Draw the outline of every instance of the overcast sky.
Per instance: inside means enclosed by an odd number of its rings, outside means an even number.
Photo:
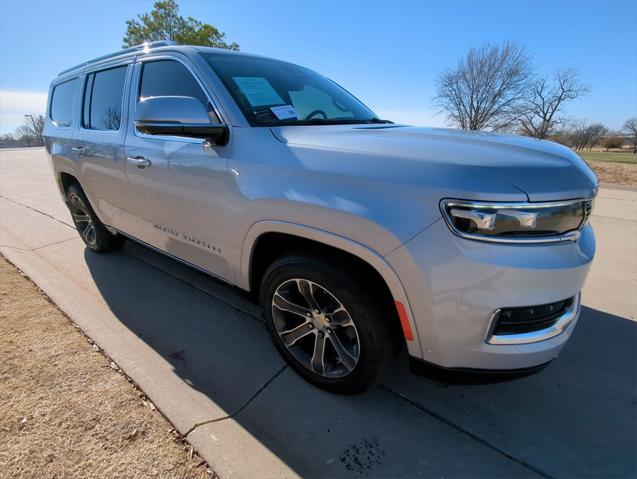
[[[436,75],[446,67],[452,65],[471,47],[486,42],[519,41],[531,51],[540,72],[553,72],[556,68],[575,67],[592,92],[568,106],[566,112],[569,117],[601,122],[617,130],[628,117],[637,116],[637,0],[591,1],[427,1],[219,1],[213,2],[180,0],[181,14],[214,24],[245,51],[283,59],[312,68],[340,83],[383,117],[399,122],[418,125],[443,126],[446,122],[431,106]],[[48,83],[62,70],[85,60],[119,49],[127,20],[152,9],[153,1],[33,1],[0,0],[0,133],[13,132],[22,122],[24,113],[44,113]]]

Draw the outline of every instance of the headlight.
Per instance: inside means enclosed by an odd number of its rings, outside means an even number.
[[[441,209],[444,217],[451,230],[459,236],[484,241],[509,242],[547,242],[576,240],[592,211],[593,199],[539,203],[491,203],[446,199],[441,202]]]

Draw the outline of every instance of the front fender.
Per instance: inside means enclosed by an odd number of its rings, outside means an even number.
[[[250,290],[250,268],[253,251],[259,237],[267,233],[282,233],[318,242],[341,250],[357,257],[371,266],[378,272],[385,282],[394,300],[403,304],[412,335],[411,339],[406,338],[407,347],[410,355],[422,358],[422,353],[418,333],[411,309],[403,286],[399,278],[393,269],[382,256],[364,245],[348,238],[306,225],[276,220],[265,220],[254,223],[245,237],[241,252],[240,266],[237,276],[237,282],[240,287],[246,290]]]

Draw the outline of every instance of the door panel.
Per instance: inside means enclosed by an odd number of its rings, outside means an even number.
[[[229,264],[224,254],[226,246],[222,244],[228,178],[227,159],[229,146],[213,146],[201,140],[168,136],[144,135],[135,130],[132,112],[125,149],[128,185],[125,195],[127,213],[123,230],[142,241],[229,281],[234,282]],[[162,83],[157,81],[147,96],[180,95],[196,97],[204,92],[193,94],[188,90],[180,91],[175,89],[175,85],[185,85],[187,81],[178,81],[174,72],[169,78],[170,86],[162,91]],[[139,82],[144,73],[142,63],[135,66],[135,91],[140,92]],[[136,94],[131,97],[131,113],[140,95]],[[189,76],[193,73],[180,64]],[[192,85],[201,86],[195,81]]]
[[[83,91],[80,97],[82,101],[78,128],[75,139],[75,149],[78,161],[81,167],[82,185],[93,207],[103,223],[119,228],[121,224],[120,218],[126,206],[122,201],[122,194],[126,187],[126,176],[124,150],[124,143],[126,135],[127,103],[123,100],[128,98],[133,65],[124,65],[95,72],[90,72],[82,78]]]

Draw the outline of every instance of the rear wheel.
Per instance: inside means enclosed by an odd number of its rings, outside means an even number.
[[[262,281],[260,301],[267,327],[277,348],[289,364],[303,377],[317,386],[333,392],[353,394],[364,391],[375,383],[380,373],[391,338],[388,324],[389,320],[372,288],[361,287],[355,283],[356,270],[346,272],[334,263],[305,256],[288,256],[275,261],[267,270]]]
[[[77,230],[86,246],[92,251],[99,253],[107,252],[121,248],[125,240],[122,235],[110,233],[97,217],[86,196],[79,185],[73,184],[67,189],[67,203]]]

